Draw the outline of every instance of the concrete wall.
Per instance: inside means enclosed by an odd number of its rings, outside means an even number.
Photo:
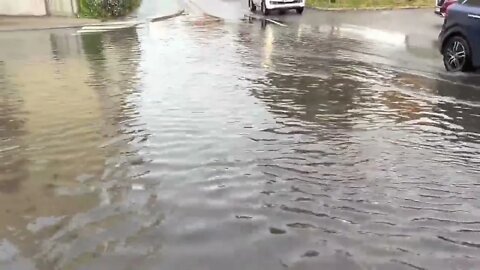
[[[46,15],[63,16],[74,16],[78,14],[78,0],[0,0],[0,15],[30,15],[39,16]],[[47,6],[44,4],[47,3]]]
[[[46,15],[45,0],[0,0],[0,15],[32,15],[39,16]]]
[[[78,5],[77,0],[47,0],[48,6],[48,11],[50,15],[59,16],[73,16],[77,14],[78,14]]]

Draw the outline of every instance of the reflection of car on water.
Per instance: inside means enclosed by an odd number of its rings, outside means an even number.
[[[468,0],[460,4],[453,4],[448,9],[442,30],[439,36],[440,44],[440,50],[443,56],[443,60],[445,67],[448,71],[466,71],[480,67],[480,0]]]
[[[267,15],[273,10],[278,10],[281,12],[291,9],[295,9],[298,14],[302,14],[305,6],[305,0],[248,0],[248,4],[251,11],[254,12],[259,8],[263,15]]]

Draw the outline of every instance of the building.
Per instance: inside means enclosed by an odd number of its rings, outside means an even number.
[[[47,15],[64,16],[77,16],[79,11],[79,5],[78,0],[14,0],[16,1],[8,0],[0,0],[0,15],[21,16],[43,16]]]

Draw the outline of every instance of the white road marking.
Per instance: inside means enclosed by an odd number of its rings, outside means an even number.
[[[266,17],[259,16],[255,14],[245,14],[246,17],[248,18],[248,17],[259,20],[265,20],[267,21],[283,27],[288,27],[288,26],[284,24],[279,22],[272,19],[264,18]]]
[[[283,27],[287,27],[288,26],[277,21],[270,19],[265,19],[265,20],[278,25]]]

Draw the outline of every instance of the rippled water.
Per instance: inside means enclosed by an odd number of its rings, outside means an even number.
[[[395,71],[394,48],[352,38],[303,26],[284,28],[253,21],[230,23],[200,16],[187,16],[122,31],[78,35],[73,31],[3,33],[0,38],[0,269],[283,269],[477,269],[480,265],[480,144],[480,91],[469,83],[452,83],[441,74]]]

